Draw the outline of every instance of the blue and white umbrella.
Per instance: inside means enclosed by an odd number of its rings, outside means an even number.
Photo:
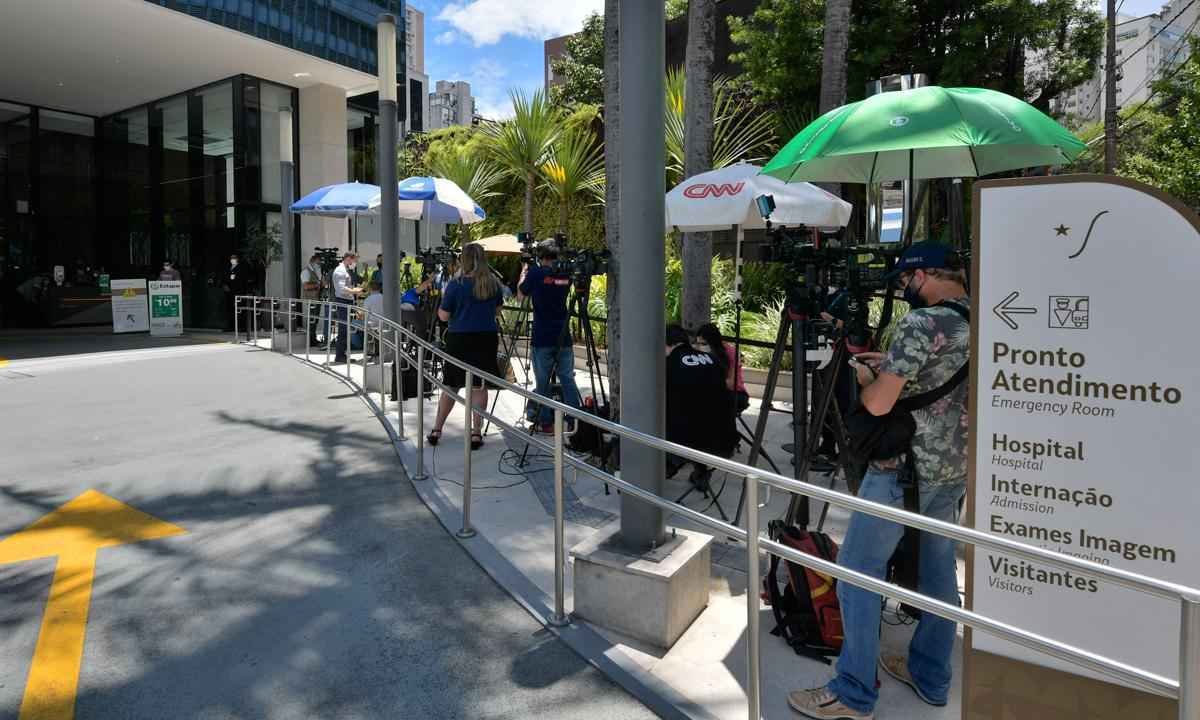
[[[377,185],[355,182],[330,185],[314,190],[289,206],[290,211],[297,214],[342,218],[355,216],[359,214],[369,214],[377,211],[380,189]]]
[[[421,220],[432,223],[463,224],[471,224],[479,222],[487,218],[484,210],[454,182],[444,178],[424,177],[410,177],[398,183],[399,205],[399,216],[404,219]]]

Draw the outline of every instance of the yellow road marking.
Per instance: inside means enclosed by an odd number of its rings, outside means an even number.
[[[48,557],[57,557],[55,571],[28,677],[19,720],[69,720],[73,718],[97,554],[100,548],[184,534],[185,530],[173,524],[161,521],[97,491],[89,490],[23,529],[0,542],[0,564],[17,563]]]

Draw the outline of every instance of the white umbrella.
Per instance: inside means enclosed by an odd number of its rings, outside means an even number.
[[[756,229],[764,228],[766,224],[757,207],[755,199],[762,195],[772,195],[776,204],[770,220],[776,226],[793,226],[804,225],[818,227],[845,226],[849,221],[853,205],[809,183],[785,183],[771,176],[759,175],[761,168],[751,164],[737,164],[699,174],[683,181],[666,195],[666,231],[674,229],[686,232],[722,230],[734,227]]]

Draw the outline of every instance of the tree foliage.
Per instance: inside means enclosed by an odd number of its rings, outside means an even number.
[[[566,56],[552,60],[552,71],[563,79],[562,84],[551,88],[551,100],[557,104],[585,104],[598,105],[603,103],[604,27],[603,16],[593,12],[585,21],[581,31],[569,37],[566,42]]]
[[[1090,0],[854,0],[851,26],[847,100],[862,99],[867,81],[894,74],[923,72],[937,85],[986,87],[1029,99],[1043,110],[1053,98],[1089,78],[1096,72],[1104,24]],[[813,113],[818,102],[824,3],[819,0],[764,0],[750,18],[729,21],[739,51],[736,55],[759,98],[784,111]]]
[[[770,155],[775,134],[772,116],[756,109],[748,97],[739,91],[737,86],[724,78],[717,78],[714,82],[712,168],[717,169],[739,162],[762,162]],[[684,112],[684,95],[686,84],[684,73],[676,67],[668,71],[666,86],[665,136],[667,184],[669,189],[684,179],[684,149],[685,135]]]

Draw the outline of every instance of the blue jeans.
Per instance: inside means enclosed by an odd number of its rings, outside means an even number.
[[[876,683],[880,640],[881,596],[845,582],[839,582],[837,588],[844,625],[844,644],[836,665],[837,675],[827,686],[845,705],[861,712],[872,712],[878,698]],[[943,702],[947,699],[951,681],[951,655],[956,633],[956,623],[929,613],[922,613],[909,647],[908,668],[914,681],[926,697],[935,702]],[[905,532],[901,525],[861,513],[853,513],[844,543],[839,552],[838,564],[880,579],[884,578],[887,563]],[[930,533],[920,533],[918,592],[951,604],[959,603],[955,541]],[[926,516],[950,522],[957,522],[959,502],[966,491],[963,485],[922,488],[920,495],[920,513]],[[896,471],[870,471],[866,475],[858,494],[859,498],[903,508],[903,490],[898,484]]]
[[[533,347],[531,353],[536,386],[535,391],[540,395],[550,398],[551,371],[557,360],[557,366],[554,373],[561,386],[563,403],[572,407],[580,407],[580,394],[574,378],[574,362],[573,347],[568,345],[564,347]],[[547,424],[553,421],[553,412],[548,408],[530,403],[528,414],[529,419],[540,424]]]

